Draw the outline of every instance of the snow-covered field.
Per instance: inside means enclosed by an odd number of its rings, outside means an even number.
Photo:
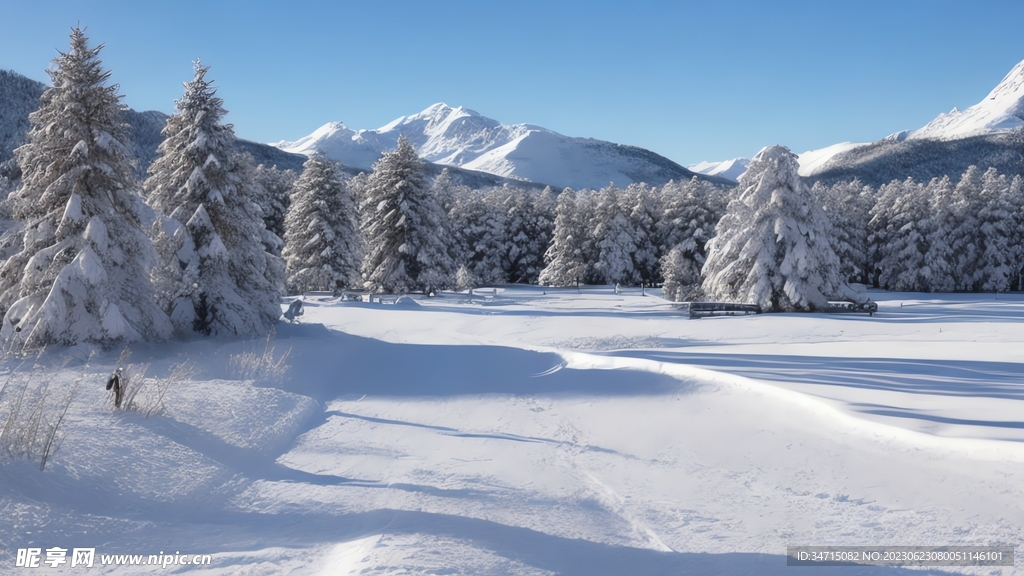
[[[0,399],[0,426],[15,390],[26,378],[51,381],[51,391],[79,382],[59,450],[40,473],[38,460],[5,459],[0,467],[0,573],[15,573],[17,548],[96,547],[95,568],[64,568],[68,573],[151,573],[153,566],[98,566],[103,554],[212,554],[206,574],[647,574],[930,573],[899,569],[787,568],[786,545],[1018,545],[1024,524],[1024,295],[870,294],[879,304],[878,315],[780,314],[692,319],[655,294],[590,287],[583,290],[507,287],[385,304],[348,302],[310,294],[301,323],[280,325],[272,347],[290,368],[246,381],[230,361],[242,352],[264,352],[264,342],[210,341],[136,347],[127,362],[147,363],[150,378],[165,379],[181,359],[195,363],[192,376],[173,379],[157,414],[113,410],[102,387],[121,350],[90,355],[86,348],[46,352],[40,370],[13,360],[4,365],[9,388]],[[946,569],[946,573],[1014,574],[1021,568]],[[156,381],[139,398],[152,404]]]

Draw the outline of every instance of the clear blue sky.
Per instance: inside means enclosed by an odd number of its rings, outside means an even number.
[[[799,152],[843,141],[872,141],[899,130],[919,127],[941,112],[978,103],[1024,55],[1024,1],[966,2],[891,0],[583,2],[550,0],[401,1],[325,1],[129,0],[4,0],[0,7],[0,66],[40,80],[57,51],[67,49],[69,28],[80,22],[93,42],[106,44],[102,57],[130,107],[171,112],[197,55],[209,66],[239,136],[260,141],[295,140],[329,121],[342,121],[354,128],[375,128],[439,101],[470,108],[504,123],[533,123],[573,136],[591,137],[645,147],[683,164],[751,155],[765,145],[782,143]]]

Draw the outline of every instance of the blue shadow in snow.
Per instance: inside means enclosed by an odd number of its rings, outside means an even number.
[[[692,365],[761,380],[890,391],[903,393],[948,396],[961,396],[1024,400],[1024,365],[1013,362],[856,358],[810,356],[753,355],[628,350],[607,353],[614,356],[634,357],[672,363]]]
[[[313,332],[312,337],[290,336],[286,343],[291,347],[289,381],[276,387],[326,401],[341,397],[366,394],[378,396],[442,396],[492,394],[515,395],[648,395],[677,393],[687,385],[669,376],[630,370],[583,370],[563,369],[564,361],[557,354],[535,352],[506,347],[490,346],[397,344],[330,331],[325,338],[314,328],[304,328]]]
[[[816,356],[798,356],[711,354],[633,350],[612,352],[608,355],[645,358],[652,360],[697,366],[769,382],[795,383],[832,388],[850,388],[911,394],[953,397],[981,397],[1005,400],[1024,400],[1024,366],[1011,362],[820,357]],[[942,424],[1010,429],[1024,429],[1024,421],[1008,421],[963,419],[927,414],[910,407],[857,403],[851,403],[850,407],[864,414],[887,417],[922,420]],[[822,390],[821,396],[832,396],[828,391]]]

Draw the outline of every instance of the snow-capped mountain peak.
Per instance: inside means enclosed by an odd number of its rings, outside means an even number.
[[[467,108],[436,103],[415,114],[401,117],[375,130],[352,130],[340,123],[328,123],[307,136],[294,142],[280,142],[273,145],[283,150],[308,155],[317,150],[346,165],[368,170],[381,154],[396,147],[399,136],[405,136],[423,158],[431,162],[493,174],[498,176],[562,186],[599,188],[613,182],[621,187],[639,181],[658,185],[672,179],[690,179],[694,173],[667,159],[647,150],[586,138],[568,137],[542,127],[528,124],[506,125]]]
[[[748,158],[735,158],[730,160],[715,162],[703,161],[697,164],[687,167],[696,173],[705,175],[722,177],[737,182],[739,178],[747,169],[751,160]]]
[[[315,143],[328,139],[354,135],[355,131],[351,130],[342,122],[329,122],[319,128],[309,135],[294,142],[289,143],[282,141],[274,145],[280,147],[287,144],[292,147],[299,148],[305,148]]]
[[[980,102],[962,111],[954,108],[949,112],[941,114],[925,126],[908,134],[908,139],[920,139],[924,138],[950,140],[972,136],[1012,130],[1024,125],[1024,60],[1016,65],[990,93]]]

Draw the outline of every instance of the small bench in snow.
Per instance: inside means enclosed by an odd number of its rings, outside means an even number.
[[[415,305],[415,300],[412,299],[405,295],[399,294],[368,294],[363,297],[363,301],[373,304],[390,305],[396,305],[400,306],[405,305]]]
[[[730,316],[735,315],[759,314],[763,312],[760,306],[756,304],[742,303],[718,302],[688,302],[689,318],[699,318],[703,316],[726,315]]]
[[[831,313],[868,313],[870,317],[878,310],[878,304],[870,300],[860,303],[848,300],[841,300],[839,301],[829,301],[827,307],[821,310],[824,312]]]

